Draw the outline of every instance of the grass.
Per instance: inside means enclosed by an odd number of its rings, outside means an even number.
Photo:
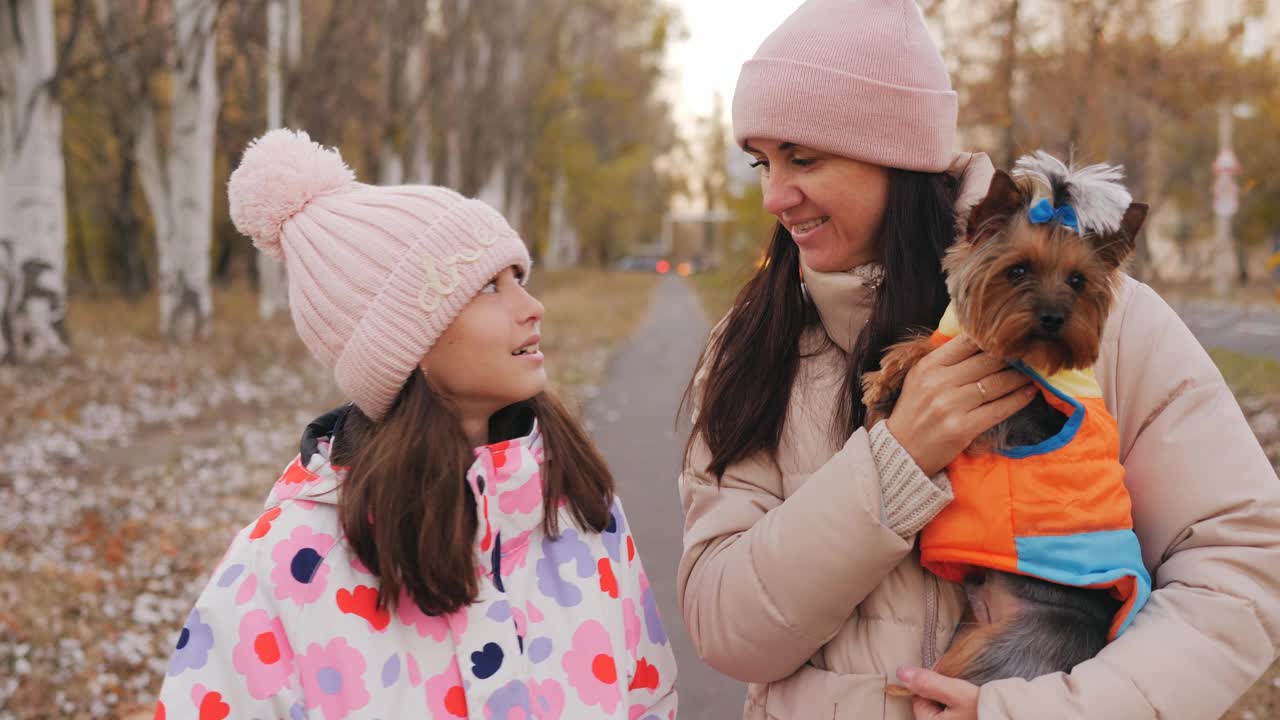
[[[548,360],[548,372],[553,384],[562,392],[580,401],[590,399],[602,378],[611,349],[633,332],[647,310],[657,276],[650,273],[632,273],[580,269],[534,273],[530,289],[544,304],[546,311],[542,325],[543,350]]]
[[[1271,306],[1280,307],[1280,285],[1273,281],[1256,279],[1245,285],[1234,285],[1225,299],[1217,296],[1213,291],[1211,284],[1206,282],[1182,283],[1164,282],[1153,279],[1148,282],[1161,296],[1171,300],[1205,300],[1224,301],[1237,304]]]
[[[1238,397],[1280,395],[1280,362],[1269,358],[1249,355],[1219,348],[1209,349],[1210,355],[1222,373],[1228,384]]]
[[[750,278],[754,268],[749,266],[739,266],[737,267],[725,267],[709,272],[698,274],[691,277],[693,286],[700,299],[707,318],[713,324],[723,317],[729,310],[737,294]]]

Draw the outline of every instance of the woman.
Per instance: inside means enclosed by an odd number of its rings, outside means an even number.
[[[1070,717],[1091,718],[1218,717],[1270,665],[1280,645],[1280,483],[1216,368],[1172,310],[1149,288],[1126,278],[1106,329],[1096,373],[1119,427],[1136,531],[1157,589],[1128,632],[1071,673],[973,686],[926,671],[946,646],[963,608],[962,590],[923,571],[913,550],[915,534],[952,499],[943,468],[981,432],[1020,409],[1035,391],[963,338],[932,354],[913,371],[890,418],[866,429],[859,382],[887,346],[912,329],[934,327],[948,301],[939,264],[958,217],[985,194],[993,170],[984,156],[954,156],[956,101],[945,67],[912,1],[809,0],[774,32],[742,70],[733,103],[735,138],[761,168],[765,208],[779,220],[766,262],[713,333],[690,389],[695,424],[679,486],[687,518],[678,589],[686,622],[702,658],[727,675],[750,682],[746,718]],[[915,700],[885,698],[884,687],[896,677],[916,692]]]

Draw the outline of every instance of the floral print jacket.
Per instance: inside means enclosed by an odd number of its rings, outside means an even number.
[[[542,532],[541,437],[536,426],[528,436],[476,449],[466,480],[476,496],[479,523],[474,553],[482,588],[477,602],[448,616],[427,616],[405,595],[393,610],[376,608],[378,580],[363,567],[342,538],[335,504],[344,471],[328,462],[328,442],[305,465],[299,455],[276,482],[261,516],[237,535],[187,619],[169,664],[156,714],[157,718],[413,718],[674,720],[677,706],[674,656],[620,502],[615,500],[605,533],[582,532],[563,509],[558,539]]]

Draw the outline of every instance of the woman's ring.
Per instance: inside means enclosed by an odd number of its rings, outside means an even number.
[[[981,394],[983,403],[987,402],[987,391],[981,380],[978,380],[976,383],[977,388]]]

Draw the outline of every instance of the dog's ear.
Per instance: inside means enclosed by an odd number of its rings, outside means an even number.
[[[1001,170],[996,170],[986,196],[969,213],[966,229],[966,236],[971,241],[977,240],[976,232],[990,221],[1008,217],[1023,207],[1026,202],[1022,191],[1009,174]]]
[[[1144,203],[1131,203],[1126,210],[1121,222],[1121,228],[1131,242],[1135,240],[1138,233],[1142,227],[1148,214],[1148,205]]]
[[[1120,229],[1116,232],[1100,238],[1097,249],[1099,256],[1113,268],[1118,267],[1131,255],[1136,246],[1136,237],[1143,225],[1148,213],[1148,205],[1141,203],[1131,203],[1122,217]]]

